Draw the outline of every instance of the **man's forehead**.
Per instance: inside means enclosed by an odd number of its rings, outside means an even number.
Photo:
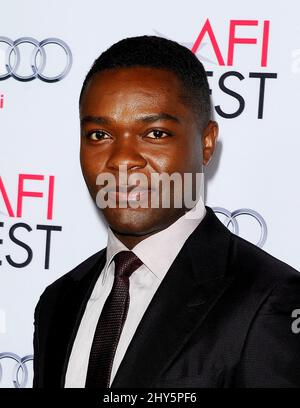
[[[134,65],[133,66],[119,67],[104,69],[94,73],[91,79],[95,80],[112,76],[116,78],[125,78],[127,79],[131,77],[134,78],[140,75],[144,77],[144,78],[149,77],[155,78],[156,77],[164,78],[168,79],[172,77],[174,79],[178,79],[177,74],[173,70],[162,67]]]
[[[134,111],[134,116],[158,115],[162,112],[165,112],[171,116],[179,118],[178,123],[180,123],[180,118],[189,117],[191,114],[190,109],[182,98],[182,90],[175,73],[162,69],[145,67],[125,67],[127,68],[105,70],[93,75],[86,87],[82,97],[80,108],[80,118],[86,117],[111,116],[117,116],[121,114],[131,115]]]
[[[183,103],[177,90],[170,87],[155,86],[146,86],[142,83],[140,87],[133,84],[123,83],[124,86],[114,83],[110,87],[107,83],[103,86],[90,86],[83,95],[80,107],[80,111],[82,115],[95,115],[98,111],[117,112],[135,111],[138,115],[142,116],[149,113],[158,113],[161,111],[176,115],[176,113],[183,113],[187,108]]]
[[[135,115],[134,120],[136,122],[150,123],[158,121],[167,121],[179,124],[181,123],[181,119],[177,116],[164,112],[158,112],[160,113],[140,114]],[[101,125],[107,125],[111,124],[115,121],[114,117],[107,116],[89,115],[85,115],[80,118],[81,120],[81,125],[88,123],[95,123]]]
[[[139,92],[149,97],[167,92],[176,92],[182,85],[175,73],[163,69],[143,67],[133,67],[129,68],[114,69],[101,71],[93,75],[90,79],[85,90],[85,94],[99,90],[105,91],[106,94],[120,92],[127,90]]]

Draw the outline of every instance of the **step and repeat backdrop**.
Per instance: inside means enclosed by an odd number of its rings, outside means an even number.
[[[208,2],[190,1],[181,2],[152,0],[149,4],[135,0],[106,2],[97,0],[75,1],[25,1],[12,0],[2,4],[0,32],[0,336],[0,387],[31,387],[33,374],[32,360],[33,316],[35,306],[45,287],[106,245],[106,227],[102,222],[85,186],[79,163],[79,124],[78,97],[85,76],[96,57],[111,45],[123,38],[139,35],[156,35],[174,40],[191,49],[205,66],[210,86],[214,118],[219,124],[220,131],[216,152],[205,173],[205,199],[229,229],[300,270],[299,217],[300,197],[299,183],[300,169],[300,21],[300,3],[296,1],[276,2],[255,0],[248,2],[212,0]]]

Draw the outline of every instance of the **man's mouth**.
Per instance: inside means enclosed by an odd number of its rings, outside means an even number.
[[[120,186],[105,188],[102,189],[109,194],[109,199],[111,199],[115,202],[121,203],[134,202],[138,201],[143,202],[149,198],[150,193],[154,193],[155,189],[147,187],[143,187],[134,185],[126,186]]]

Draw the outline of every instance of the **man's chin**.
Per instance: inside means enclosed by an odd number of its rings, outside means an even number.
[[[113,231],[120,234],[136,236],[141,236],[145,235],[150,234],[163,228],[163,221],[166,217],[162,217],[161,209],[141,208],[134,209],[134,208],[117,208],[113,209],[103,209],[103,214],[108,224]]]

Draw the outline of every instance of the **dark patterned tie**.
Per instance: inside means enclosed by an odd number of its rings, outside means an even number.
[[[118,343],[127,315],[129,304],[129,276],[143,263],[132,251],[121,251],[115,255],[114,259],[115,265],[115,276],[112,289],[104,305],[96,327],[90,354],[85,388],[109,388],[111,372],[113,364],[114,357]]]

